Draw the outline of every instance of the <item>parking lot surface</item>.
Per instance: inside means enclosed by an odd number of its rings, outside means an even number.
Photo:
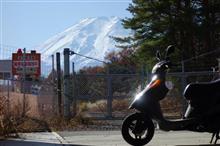
[[[117,131],[71,131],[53,132],[31,133],[24,133],[20,134],[20,138],[4,140],[0,140],[0,146],[130,146],[123,139],[119,130]],[[199,133],[184,131],[173,132],[175,131],[165,132],[156,130],[155,134],[153,138],[150,143],[145,146],[210,146],[213,144],[209,144],[211,138],[211,134],[207,133]],[[220,146],[219,144],[216,146]],[[219,142],[220,143],[220,139]]]
[[[85,145],[106,146],[126,146],[130,145],[126,143],[123,139],[121,135],[120,131],[82,131],[78,132],[58,132],[60,136],[62,136],[67,143],[74,144]],[[211,138],[211,134],[209,133],[200,133],[184,131],[180,131],[176,132],[176,131],[167,132],[159,131],[157,130],[153,138],[149,144],[146,145],[149,146],[209,146],[212,144],[209,144]],[[219,142],[220,144],[220,139]]]

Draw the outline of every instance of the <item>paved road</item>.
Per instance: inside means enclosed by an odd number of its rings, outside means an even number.
[[[21,138],[19,139],[14,139],[3,141],[0,140],[0,146],[129,146],[122,138],[120,131],[82,131],[78,132],[58,132],[58,134],[53,132],[53,133],[48,132],[38,133],[34,133],[20,134]],[[211,146],[209,143],[211,135],[207,133],[197,133],[184,131],[178,132],[168,132],[156,131],[154,136],[152,140],[147,146]],[[219,142],[220,144],[220,139]]]
[[[120,131],[85,131],[83,132],[59,132],[60,135],[64,138],[66,142],[74,144],[84,145],[107,146],[128,146],[128,145],[123,139],[120,133]],[[156,132],[152,140],[147,146],[210,146],[209,142],[212,136],[208,133],[199,133],[183,131],[179,132],[168,132],[156,131]]]

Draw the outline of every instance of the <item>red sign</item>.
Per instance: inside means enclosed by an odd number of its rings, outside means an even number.
[[[41,66],[40,62],[41,60],[40,53],[35,53],[37,52],[33,51],[30,53],[25,53],[25,56],[22,52],[20,48],[17,53],[13,53],[12,56],[12,74],[15,75],[21,75],[21,76],[25,74],[25,75],[34,76],[37,78],[40,76],[41,70]]]

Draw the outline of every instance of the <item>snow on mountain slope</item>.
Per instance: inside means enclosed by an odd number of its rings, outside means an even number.
[[[63,64],[63,48],[69,48],[75,52],[84,55],[96,58],[103,61],[105,56],[112,51],[117,51],[120,49],[115,47],[115,43],[113,39],[108,36],[125,36],[130,33],[122,27],[120,19],[116,17],[107,18],[105,17],[100,17],[98,18],[87,18],[82,20],[78,23],[69,28],[62,32],[52,37],[37,47],[38,52],[42,53],[42,61],[45,62],[45,66],[51,65],[51,55],[57,52],[61,52],[61,64]],[[86,66],[92,66],[101,65],[101,63],[96,61],[84,58],[76,55],[72,55],[69,59],[75,63],[75,69],[77,70]]]

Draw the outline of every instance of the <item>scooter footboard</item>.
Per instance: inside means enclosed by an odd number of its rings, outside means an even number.
[[[166,131],[174,130],[175,131],[180,130],[184,130],[188,129],[189,126],[194,124],[195,122],[196,124],[196,119],[186,119],[170,120],[164,120],[166,119],[163,120],[158,122],[159,126],[160,129]]]

